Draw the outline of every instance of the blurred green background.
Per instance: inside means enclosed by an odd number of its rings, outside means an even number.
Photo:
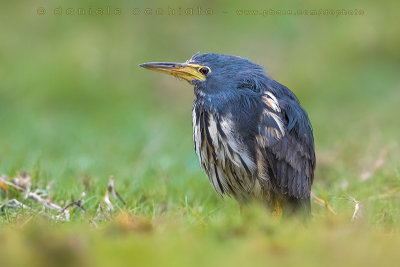
[[[54,239],[54,248],[49,244],[40,249],[39,265],[65,262],[52,262],[51,255],[63,254],[66,263],[90,263],[89,257],[101,263],[116,263],[127,262],[179,265],[227,264],[231,265],[277,263],[284,257],[289,264],[304,260],[304,265],[339,261],[345,254],[349,264],[359,263],[360,259],[372,265],[371,257],[376,257],[377,262],[390,264],[397,255],[395,251],[377,248],[399,246],[400,194],[399,135],[400,71],[400,35],[398,29],[399,2],[347,1],[309,2],[253,1],[243,3],[236,1],[170,1],[166,2],[94,1],[72,1],[26,1],[1,3],[0,11],[0,173],[12,178],[25,171],[29,172],[37,188],[54,180],[51,199],[62,205],[79,197],[82,191],[87,192],[85,216],[78,211],[73,214],[73,222],[49,230],[40,223],[32,228],[23,223],[24,236],[10,230],[35,214],[10,210],[2,213],[0,222],[5,228],[0,232],[0,237],[16,245],[8,247],[6,259],[12,264],[20,252],[29,255],[27,261],[38,256],[32,244]],[[314,130],[317,158],[317,168],[313,192],[333,207],[338,215],[330,215],[324,207],[313,205],[314,219],[308,229],[293,222],[273,221],[257,209],[241,216],[234,201],[218,199],[199,165],[193,149],[191,121],[192,87],[173,78],[139,69],[138,64],[151,61],[185,61],[198,51],[231,54],[245,57],[265,67],[269,75],[292,90],[297,95],[310,117]],[[115,176],[117,189],[127,202],[126,206],[119,205],[117,214],[97,232],[87,225],[103,197],[110,174]],[[316,16],[238,15],[236,10],[267,10],[272,9],[304,9],[363,10],[365,15]],[[363,216],[356,225],[350,222],[355,207],[349,196],[361,201]],[[108,7],[121,10],[121,15],[89,15],[89,8],[102,8],[106,13]],[[141,233],[141,219],[152,225],[150,233]],[[179,9],[194,8],[194,14],[190,16],[177,14]],[[139,227],[121,227],[120,221],[136,224],[139,216]],[[199,8],[212,10],[212,15],[196,15]],[[53,15],[54,8],[61,8],[62,16]],[[85,8],[86,15],[77,15],[78,8]],[[144,15],[145,8],[152,8],[153,15]],[[2,191],[0,201],[11,198]],[[77,242],[73,237],[77,233],[84,233]],[[74,15],[66,15],[68,8],[74,8]],[[168,15],[168,8],[174,8],[176,15]],[[157,8],[163,9],[163,15],[154,14]],[[45,14],[36,13],[43,6]],[[365,253],[372,250],[376,252],[365,257]],[[30,263],[18,258],[20,264]],[[142,14],[131,14],[134,9]]]

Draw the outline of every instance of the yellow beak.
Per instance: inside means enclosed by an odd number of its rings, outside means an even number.
[[[201,74],[198,70],[202,67],[201,66],[196,64],[180,63],[161,63],[151,62],[153,63],[148,63],[140,64],[139,66],[147,69],[156,71],[169,74],[176,77],[185,79],[186,81],[191,82],[192,80],[196,80],[205,81],[206,79],[205,75]]]

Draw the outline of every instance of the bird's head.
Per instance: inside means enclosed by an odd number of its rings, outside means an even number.
[[[264,68],[244,58],[222,54],[207,53],[203,54],[197,53],[184,63],[162,63],[156,62],[141,64],[140,66],[144,68],[172,75],[185,80],[192,84],[195,89],[195,93],[196,97],[208,102],[217,102],[216,104],[221,105],[225,102],[235,99],[242,99],[247,96],[249,97],[257,95],[261,92],[262,85],[266,83],[267,79]]]

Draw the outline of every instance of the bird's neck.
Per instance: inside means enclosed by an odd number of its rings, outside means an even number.
[[[221,97],[213,95],[206,94],[199,90],[197,92],[195,88],[195,96],[194,105],[199,107],[203,110],[214,115],[221,114],[222,114],[227,111],[228,105],[230,103],[225,103],[225,101]]]
[[[194,89],[195,96],[194,105],[201,107],[203,110],[208,112],[214,115],[218,115],[222,116],[228,113],[234,113],[238,112],[243,113],[252,113],[259,105],[260,97],[251,96],[243,94],[239,94],[235,95],[222,92],[214,94],[210,94],[204,93],[202,90]]]

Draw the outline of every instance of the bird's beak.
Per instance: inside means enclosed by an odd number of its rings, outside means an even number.
[[[196,80],[205,81],[206,79],[205,75],[204,75],[199,72],[199,68],[201,68],[201,66],[196,64],[182,63],[159,63],[153,62],[151,63],[147,63],[141,64],[138,66],[148,69],[164,73],[177,77],[182,78],[190,82],[193,80]]]

